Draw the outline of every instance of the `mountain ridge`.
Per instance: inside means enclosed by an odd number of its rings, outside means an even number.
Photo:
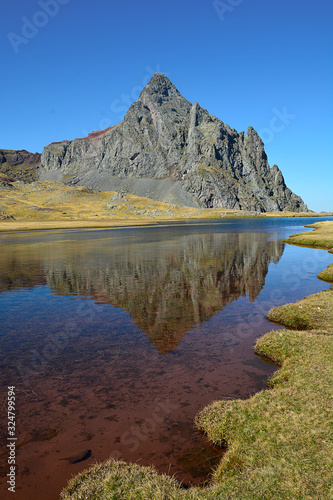
[[[7,177],[12,180],[10,181],[19,180],[30,183],[37,180],[39,175],[39,170],[41,163],[41,154],[37,153],[31,153],[24,149],[18,150],[2,149],[0,151],[0,176],[4,181]]]

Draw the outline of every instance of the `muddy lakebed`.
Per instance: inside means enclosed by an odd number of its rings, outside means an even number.
[[[253,346],[257,338],[269,331],[282,328],[269,322],[265,316],[272,307],[297,300],[332,286],[317,279],[317,273],[333,261],[333,256],[326,251],[286,245],[282,240],[291,234],[304,231],[304,225],[329,218],[252,219],[201,221],[129,228],[27,232],[0,235],[0,328],[2,395],[1,454],[1,498],[13,498],[7,488],[8,461],[6,403],[8,386],[15,386],[16,464],[16,499],[57,499],[61,490],[72,476],[93,464],[112,457],[145,465],[154,465],[158,471],[173,475],[186,486],[205,483],[224,452],[210,445],[193,427],[195,415],[207,404],[223,398],[246,398],[267,387],[267,378],[278,368],[254,355]]]

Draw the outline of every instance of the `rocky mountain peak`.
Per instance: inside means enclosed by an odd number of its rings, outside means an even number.
[[[148,95],[152,97],[157,97],[158,101],[161,98],[182,97],[180,93],[167,77],[161,73],[155,73],[147,84],[142,91],[139,97],[139,100]]]
[[[174,117],[176,113],[186,118],[189,114],[191,106],[191,103],[184,98],[177,89],[165,75],[161,73],[155,73],[142,91],[137,102],[134,105],[138,110],[141,104],[153,112],[153,109],[156,113],[165,115],[164,116],[169,123],[171,117],[170,112]]]

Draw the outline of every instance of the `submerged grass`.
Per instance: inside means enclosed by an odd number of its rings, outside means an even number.
[[[256,353],[273,361],[281,367],[269,380],[269,389],[256,394],[248,400],[216,401],[201,411],[196,418],[196,425],[215,443],[227,447],[226,453],[214,473],[213,480],[209,487],[184,489],[172,478],[157,473],[154,469],[126,463],[111,461],[99,465],[75,477],[62,492],[61,498],[70,500],[163,499],[207,499],[246,500],[261,499],[302,500],[311,499],[326,500],[333,497],[333,428],[332,410],[333,388],[333,291],[329,290],[308,297],[297,303],[279,307],[270,311],[269,317],[283,324],[300,330],[281,330],[268,333],[258,340],[254,348]],[[324,242],[324,248],[329,248],[333,224],[319,223],[320,239],[315,241],[310,237],[311,246],[319,246],[318,241]],[[312,233],[300,236],[304,242]],[[325,241],[325,230],[329,236]]]

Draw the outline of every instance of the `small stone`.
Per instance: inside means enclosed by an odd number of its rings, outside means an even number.
[[[67,460],[69,463],[74,464],[82,461],[88,459],[91,455],[91,450],[89,449],[87,449],[82,451],[67,457],[61,458],[58,460]]]

